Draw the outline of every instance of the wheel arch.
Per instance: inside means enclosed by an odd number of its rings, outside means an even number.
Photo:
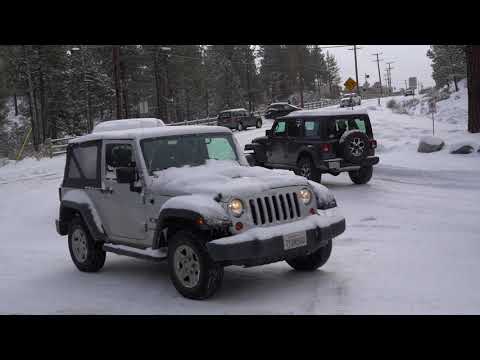
[[[99,228],[96,222],[93,214],[89,204],[73,202],[68,200],[63,200],[60,205],[59,220],[59,225],[58,227],[60,235],[67,235],[71,221],[76,217],[80,217],[87,227],[90,234],[94,240],[102,242],[106,241],[106,236],[103,230],[103,227]]]

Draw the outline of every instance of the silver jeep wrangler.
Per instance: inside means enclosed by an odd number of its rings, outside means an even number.
[[[332,247],[332,239],[345,231],[345,219],[335,213],[336,201],[327,188],[285,170],[273,170],[250,166],[231,131],[225,127],[211,126],[162,126],[99,131],[71,140],[68,146],[64,178],[59,192],[60,202],[59,217],[56,221],[57,232],[62,236],[67,235],[71,258],[80,271],[95,272],[103,267],[107,252],[159,261],[167,259],[171,279],[177,290],[187,298],[204,299],[214,294],[222,284],[224,266],[232,265],[255,266],[284,260],[296,270],[316,270],[328,260]]]

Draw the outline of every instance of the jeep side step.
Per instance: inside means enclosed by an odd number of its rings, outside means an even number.
[[[144,249],[140,249],[129,246],[123,245],[108,244],[104,244],[103,248],[105,251],[115,253],[119,255],[123,255],[133,257],[155,261],[161,261],[167,259],[167,252],[166,248],[154,249],[150,248]]]

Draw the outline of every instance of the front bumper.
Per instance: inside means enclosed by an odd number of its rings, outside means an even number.
[[[209,253],[213,260],[228,265],[236,265],[255,266],[284,260],[290,258],[307,255],[328,244],[328,241],[344,232],[346,227],[345,220],[342,216],[332,216],[310,215],[309,217],[295,222],[262,228],[253,228],[241,234],[214,240],[206,244]],[[284,249],[284,240],[283,235],[292,233],[306,230],[307,245],[287,250]]]

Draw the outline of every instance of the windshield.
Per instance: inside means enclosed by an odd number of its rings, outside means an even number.
[[[225,134],[202,134],[198,135],[177,136],[147,139],[141,141],[141,145],[142,151],[146,165],[150,174],[156,171],[160,171],[172,167],[195,166],[204,165],[207,160],[223,160],[238,161],[238,157],[234,143],[231,135]]]

